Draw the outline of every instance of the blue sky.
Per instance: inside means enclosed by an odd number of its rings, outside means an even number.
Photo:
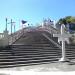
[[[73,16],[75,16],[75,0],[0,0],[0,32],[2,32],[5,28],[5,20],[6,16],[8,18],[8,22],[10,22],[11,17],[13,20],[14,21],[16,22],[16,30],[19,29],[20,25],[19,27],[20,21],[21,20],[23,19],[26,20],[30,23],[34,24],[42,21],[43,18],[48,18],[49,16],[52,20],[56,20],[56,22],[59,18],[70,15]],[[10,31],[10,23],[8,26],[8,30]]]

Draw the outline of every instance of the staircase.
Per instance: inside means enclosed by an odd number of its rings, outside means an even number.
[[[52,62],[57,61],[61,58],[61,49],[60,49],[57,47],[50,41],[44,37],[41,33],[42,33],[44,32],[35,31],[33,32],[28,32],[25,34],[12,45],[11,45],[7,48],[0,50],[0,68],[7,68],[12,67],[23,66],[32,65],[39,64],[48,63]],[[71,59],[75,59],[75,53],[74,55],[75,51],[75,46],[68,46],[66,49],[66,57],[70,59],[71,61]],[[51,37],[50,35],[49,37]]]

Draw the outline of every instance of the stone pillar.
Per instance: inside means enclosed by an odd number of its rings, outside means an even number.
[[[3,33],[4,34],[4,38],[2,40],[2,45],[4,46],[8,46],[9,44],[9,40],[8,31],[5,30]]]
[[[66,61],[67,59],[66,60],[65,49],[65,41],[62,41],[62,56],[60,60],[58,61]]]

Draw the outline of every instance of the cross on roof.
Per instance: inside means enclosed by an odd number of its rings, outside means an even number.
[[[65,27],[65,25],[63,23],[61,26],[61,34],[53,34],[53,37],[58,37],[58,41],[59,39],[62,43],[62,59],[61,57],[60,61],[67,61],[65,54],[65,44],[66,38],[68,38],[72,36],[71,34],[66,34],[64,29]]]

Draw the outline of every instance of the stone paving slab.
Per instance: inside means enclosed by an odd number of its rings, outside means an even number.
[[[75,71],[75,62],[73,61],[71,62],[56,62],[45,64],[38,65],[26,66],[19,67],[7,68],[3,69],[5,68],[1,69],[0,70],[1,71],[27,71],[40,72],[68,72]]]

